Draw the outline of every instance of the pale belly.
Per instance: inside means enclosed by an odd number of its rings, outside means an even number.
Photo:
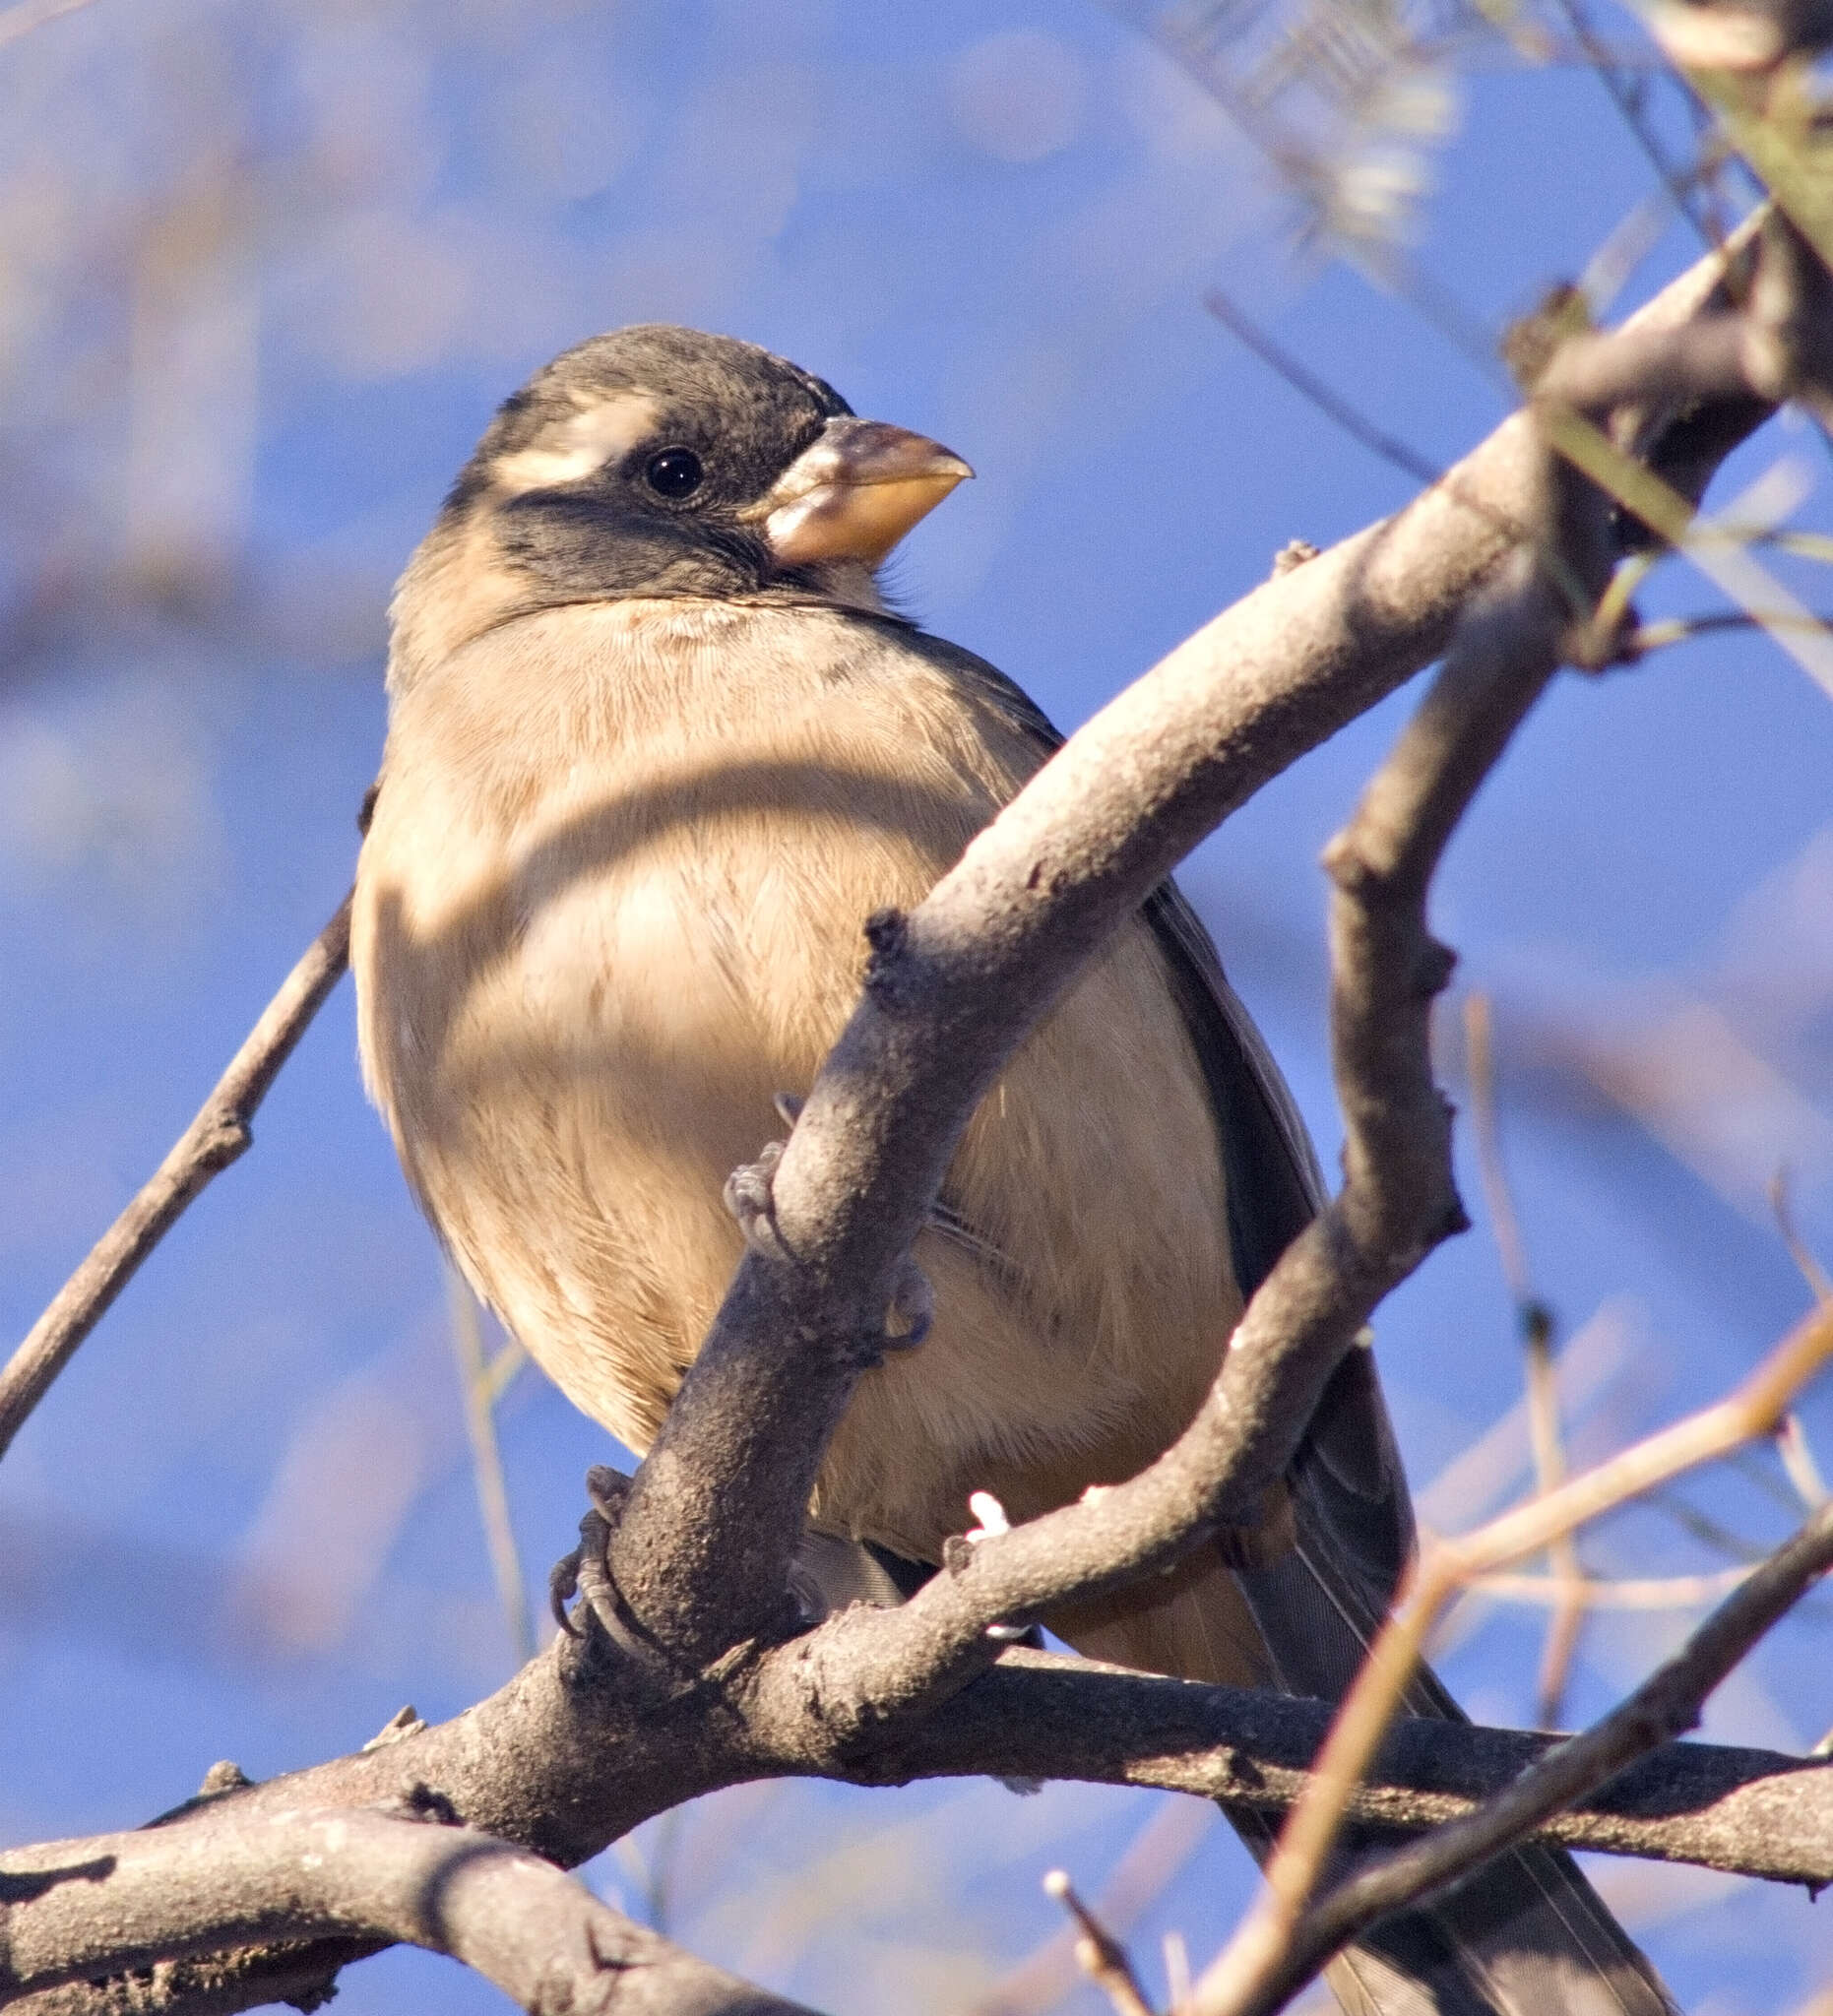
[[[867,913],[917,903],[1037,759],[1001,723],[980,719],[941,681],[901,681],[893,697],[858,679],[727,719],[710,745],[575,707],[567,764],[522,775],[494,741],[415,734],[411,708],[401,709],[360,878],[353,946],[365,1068],[418,1194],[466,1276],[574,1402],[639,1452],[647,1446],[737,1263],[740,1235],[720,1201],[726,1175],[780,1130],[773,1096],[804,1093],[857,996]],[[929,1231],[916,1248],[937,1292],[930,1339],[865,1376],[831,1449],[814,1509],[823,1523],[931,1559],[982,1487],[1022,1517],[1141,1467],[1185,1423],[1211,1379],[1239,1307],[1228,1261],[1219,1158],[1199,1069],[1143,924],[1119,937],[1012,1062],[964,1138],[945,1194],[989,1249],[977,1253]],[[474,682],[487,700],[508,677],[485,663]],[[466,775],[464,751],[488,748],[487,775]]]

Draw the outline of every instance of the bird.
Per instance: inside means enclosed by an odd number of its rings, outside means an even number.
[[[576,1406],[639,1455],[651,1444],[742,1252],[724,1188],[807,1091],[859,994],[869,914],[916,906],[1062,739],[1016,682],[892,607],[880,572],[903,536],[974,472],[930,437],[857,415],[825,380],[739,339],[647,323],[566,349],[501,405],[408,565],[391,603],[387,741],[358,868],[351,931],[362,1071],[416,1198],[463,1277]],[[1315,1155],[1291,1096],[1193,910],[1169,880],[1111,936],[1007,1064],[967,1127],[914,1252],[933,1294],[926,1336],[864,1374],[828,1448],[808,1516],[819,1588],[892,1602],[921,1583],[983,1491],[1019,1522],[1137,1473],[1177,1437],[1210,1388],[1245,1301],[1325,1196]],[[1048,1626],[1085,1655],[1182,1678],[1339,1698],[1387,1609],[1415,1542],[1410,1501],[1371,1351],[1353,1348],[1330,1382],[1291,1469],[1248,1526],[1221,1534],[1161,1580],[1052,1613]],[[1332,1964],[1331,1984],[1352,2016],[1660,2016],[1673,2007],[1651,1969],[1566,1856],[1531,1846],[1499,1858],[1448,1901],[1389,1920]],[[1457,1717],[1452,1697],[1422,1669],[1408,1696],[1413,1713]],[[1271,1836],[1231,1815],[1263,1859]]]

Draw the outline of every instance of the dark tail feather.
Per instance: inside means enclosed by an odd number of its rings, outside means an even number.
[[[1382,1921],[1331,1967],[1330,1984],[1351,2016],[1675,2016],[1675,2006],[1644,1958],[1565,1852],[1529,1845],[1501,1855],[1440,1902]],[[1332,1700],[1342,1697],[1386,1608],[1386,1594],[1356,1556],[1357,1520],[1375,1512],[1307,1450],[1293,1478],[1299,1545],[1273,1566],[1238,1572],[1237,1579],[1286,1691]],[[1430,1670],[1422,1667],[1405,1702],[1408,1713],[1463,1721],[1462,1712]],[[1338,1874],[1385,1843],[1353,1830],[1344,1842]],[[1264,1856],[1272,1841],[1241,1830],[1249,1846]],[[1391,1559],[1391,1537],[1382,1537],[1370,1553]]]
[[[1674,2016],[1674,2006],[1660,1990],[1642,1958],[1567,1858],[1559,1853],[1530,1847],[1498,1858],[1450,1899],[1427,1909],[1402,1914],[1373,1927],[1326,1968],[1325,1978],[1348,2016]],[[1257,1860],[1271,1853],[1277,1829],[1264,1815],[1230,1815]],[[1344,1873],[1358,1853],[1384,1845],[1352,1837],[1334,1874]]]

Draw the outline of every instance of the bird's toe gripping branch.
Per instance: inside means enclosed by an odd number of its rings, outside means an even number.
[[[765,1258],[783,1263],[790,1258],[775,1218],[774,1179],[789,1142],[774,1139],[764,1145],[756,1159],[731,1170],[721,1193],[725,1207],[738,1224],[748,1247]],[[934,1292],[928,1276],[912,1255],[907,1254],[899,1268],[887,1305],[883,1332],[866,1346],[866,1364],[876,1363],[885,1351],[913,1349],[927,1340],[934,1319]],[[804,1102],[792,1094],[778,1092],[772,1103],[787,1127],[794,1128]]]
[[[576,1639],[582,1635],[568,1612],[567,1605],[579,1597],[612,1641],[621,1644],[628,1635],[607,1564],[607,1548],[628,1495],[631,1479],[608,1466],[594,1465],[587,1472],[586,1486],[593,1505],[579,1522],[580,1544],[554,1563],[548,1578],[550,1609],[561,1632]]]
[[[774,1176],[788,1143],[774,1139],[764,1145],[755,1161],[737,1166],[727,1177],[721,1196],[726,1209],[737,1223],[748,1247],[769,1259],[781,1261],[789,1257],[777,1228],[773,1191]]]

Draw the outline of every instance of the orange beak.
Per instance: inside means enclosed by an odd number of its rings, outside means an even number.
[[[974,472],[967,463],[932,440],[894,425],[849,417],[831,419],[813,443],[790,466],[757,507],[766,539],[778,560],[789,565],[849,558],[876,567],[911,529]]]

